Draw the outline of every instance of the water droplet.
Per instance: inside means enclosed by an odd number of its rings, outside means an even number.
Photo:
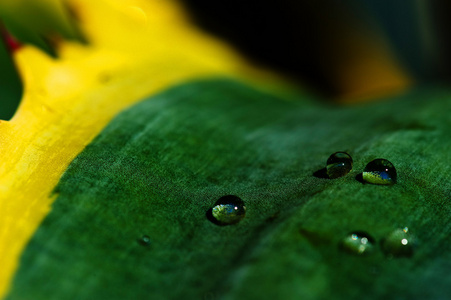
[[[341,245],[342,249],[352,254],[359,255],[365,255],[370,253],[374,250],[375,241],[370,235],[365,232],[360,231],[356,231],[349,234],[342,240]]]
[[[391,162],[385,159],[376,159],[367,164],[367,165],[364,169],[362,176],[364,181],[368,183],[382,185],[388,185],[396,183],[397,177],[396,169]]]
[[[151,242],[150,239],[150,237],[146,235],[143,235],[139,240],[138,238],[138,243],[144,246],[149,246]]]
[[[409,229],[406,227],[401,229],[397,229],[390,233],[382,242],[382,249],[387,255],[397,257],[401,257],[403,256],[408,257],[412,255],[414,250],[415,242],[415,238],[410,234]]]
[[[229,225],[237,223],[244,218],[246,210],[244,203],[239,197],[231,195],[227,195],[222,197],[217,201],[212,209],[212,217],[216,220],[218,225]]]
[[[344,176],[349,173],[352,169],[353,163],[353,161],[351,157],[348,153],[344,152],[336,152],[331,155],[328,159],[326,168],[328,177],[332,179]]]

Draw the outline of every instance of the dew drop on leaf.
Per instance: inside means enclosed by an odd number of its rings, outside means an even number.
[[[382,249],[386,255],[397,257],[408,257],[412,256],[415,244],[415,238],[410,234],[409,229],[406,227],[401,229],[396,229],[387,236],[382,242]]]
[[[370,253],[374,250],[375,240],[368,233],[361,231],[356,231],[347,235],[342,241],[340,247],[345,251],[352,254],[359,255],[365,255]]]
[[[214,220],[218,225],[229,225],[237,223],[243,219],[245,215],[246,209],[243,201],[239,197],[232,195],[228,195],[222,197],[217,201],[212,209],[211,213]]]
[[[151,242],[150,239],[150,237],[146,235],[143,235],[139,240],[138,238],[138,243],[143,246],[149,246]]]
[[[364,169],[362,176],[364,181],[368,183],[382,185],[390,185],[396,183],[397,177],[396,169],[391,162],[385,159],[376,159],[367,164],[367,165]]]
[[[351,157],[348,153],[344,152],[336,152],[331,155],[328,159],[326,168],[328,177],[332,179],[344,176],[349,173],[352,169],[353,163],[353,161]]]

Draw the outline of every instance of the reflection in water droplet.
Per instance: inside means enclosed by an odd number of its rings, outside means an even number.
[[[360,231],[356,231],[349,234],[342,240],[341,245],[342,249],[352,254],[359,255],[365,255],[371,253],[374,247],[375,241],[370,235],[365,232]]]
[[[392,232],[383,240],[382,244],[382,248],[385,253],[390,256],[399,257],[403,257],[401,256],[407,257],[412,256],[415,244],[415,238],[410,234],[409,229],[406,227],[402,229],[397,229]]]
[[[234,224],[238,222],[244,218],[246,210],[244,203],[239,197],[231,195],[227,195],[222,197],[217,201],[212,209],[212,215],[219,225],[227,225]]]
[[[388,185],[396,183],[397,177],[396,169],[391,162],[385,159],[376,159],[367,164],[367,165],[364,169],[362,176],[364,181],[373,184],[384,185]]]
[[[326,165],[327,173],[328,177],[332,179],[336,178],[341,177],[347,174],[352,170],[353,162],[353,161],[351,157],[348,153],[344,152],[336,152],[329,157],[327,161],[327,167]]]
[[[142,246],[146,246],[150,245],[151,241],[150,243],[150,237],[146,235],[144,235],[139,239],[138,240],[139,244],[144,245]]]

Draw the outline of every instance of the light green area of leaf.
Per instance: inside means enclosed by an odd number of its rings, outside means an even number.
[[[59,195],[51,211],[25,250],[8,299],[331,299],[446,299],[451,293],[451,243],[450,167],[449,163],[451,90],[438,88],[423,88],[384,102],[348,107],[328,106],[302,94],[296,99],[282,99],[230,80],[212,80],[189,83],[171,89],[137,105],[122,113],[73,161],[54,191]],[[228,194],[238,195],[246,203],[246,217],[236,225],[218,226],[207,220],[206,213],[218,198]],[[387,158],[398,170],[398,183],[392,186],[365,185],[357,179],[367,163],[376,158]],[[392,258],[381,251],[381,241],[394,230],[407,226],[418,241],[413,256]],[[351,231],[365,231],[376,240],[375,249],[368,256],[356,256],[340,250],[340,241]],[[335,151],[348,151],[354,159],[354,168],[347,176],[332,180],[320,177],[327,159]],[[137,242],[144,234],[150,237],[150,246]]]

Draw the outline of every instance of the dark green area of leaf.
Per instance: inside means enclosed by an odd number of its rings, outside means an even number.
[[[23,89],[22,84],[17,71],[15,67],[11,56],[6,47],[3,43],[0,36],[0,120],[7,120],[11,119],[18,107],[22,96]]]
[[[282,99],[230,80],[211,80],[180,85],[141,103],[122,113],[72,162],[56,189],[58,197],[51,211],[32,239],[24,253],[8,299],[351,299],[446,299],[451,293],[451,242],[450,167],[449,163],[451,90],[436,88],[425,88],[379,103],[346,107],[325,106],[304,95],[294,99]],[[207,220],[206,213],[222,195],[238,195],[246,204],[246,217],[236,225],[218,226]],[[392,186],[380,186],[360,183],[356,178],[368,162],[379,157],[389,159],[398,170],[398,183]],[[419,242],[412,257],[390,258],[381,251],[380,242],[394,230],[407,226]],[[312,175],[323,168],[329,155],[337,151],[347,151],[354,158],[354,169],[346,176],[332,180]],[[367,256],[355,256],[340,249],[341,240],[351,231],[365,231],[375,238],[375,250]],[[145,234],[151,241],[145,247],[138,240]]]

